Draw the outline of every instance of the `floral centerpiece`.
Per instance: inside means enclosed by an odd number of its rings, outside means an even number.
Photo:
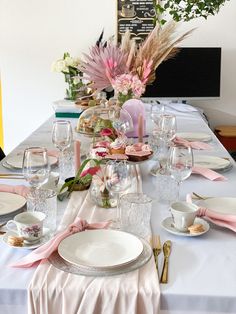
[[[66,99],[74,101],[75,100],[76,100],[78,90],[83,86],[87,84],[83,82],[83,74],[78,68],[80,61],[78,58],[72,58],[68,52],[64,53],[64,54],[62,59],[59,59],[52,63],[52,71],[55,72],[63,73],[65,77],[65,81],[68,85],[68,87],[66,90]]]
[[[129,30],[124,35],[120,45],[110,41],[105,44],[100,42],[91,48],[89,55],[85,54],[84,59],[79,66],[82,71],[92,83],[93,88],[100,90],[113,87],[115,93],[121,102],[133,97],[139,98],[145,90],[145,86],[152,83],[155,78],[155,70],[163,61],[175,55],[178,50],[175,46],[182,41],[191,31],[179,36],[174,36],[176,25],[174,22],[169,22],[162,28],[158,25],[151,31],[144,42],[139,45],[132,39]]]

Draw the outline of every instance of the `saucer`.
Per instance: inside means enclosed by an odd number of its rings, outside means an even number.
[[[170,233],[180,236],[190,237],[194,237],[202,235],[208,231],[210,227],[208,223],[203,219],[199,218],[195,218],[194,223],[197,224],[202,224],[205,230],[203,232],[194,234],[190,234],[189,232],[182,232],[176,229],[173,224],[173,220],[172,217],[168,217],[164,219],[161,224],[162,228],[169,232]]]
[[[19,237],[18,233],[11,231],[6,232],[2,238],[3,242],[4,242],[10,247],[18,249],[35,249],[44,244],[50,239],[50,230],[47,228],[43,228],[43,235],[39,241],[35,243],[35,242],[31,244],[25,242],[24,241],[23,246],[17,246],[9,245],[8,240],[8,236],[12,236]]]

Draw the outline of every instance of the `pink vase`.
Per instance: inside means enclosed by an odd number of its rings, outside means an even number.
[[[138,123],[139,119],[139,116],[142,115],[143,117],[143,136],[147,135],[146,134],[146,126],[145,111],[145,107],[144,103],[140,100],[136,99],[130,99],[125,102],[122,107],[124,109],[129,113],[132,118],[133,122],[133,127],[134,125],[133,131],[125,133],[129,137],[138,137],[139,135],[139,130],[138,132],[139,127]]]

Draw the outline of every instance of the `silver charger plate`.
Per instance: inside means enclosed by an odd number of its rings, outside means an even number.
[[[61,258],[56,250],[48,259],[51,264],[58,269],[70,273],[78,275],[89,276],[99,277],[112,276],[118,275],[130,272],[139,269],[149,261],[152,255],[152,249],[147,241],[140,238],[143,245],[143,250],[140,256],[133,262],[122,266],[117,268],[107,269],[98,270],[97,268],[81,266],[73,265]]]

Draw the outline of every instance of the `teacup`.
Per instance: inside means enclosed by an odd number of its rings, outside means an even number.
[[[190,203],[184,202],[176,202],[171,204],[171,208],[170,209],[172,214],[174,225],[174,227],[178,230],[182,232],[184,232],[188,231],[188,227],[190,227],[194,222],[196,216],[198,212],[198,206],[195,205]]]
[[[35,211],[36,212],[27,212],[21,213],[15,216],[14,220],[10,220],[8,221],[6,226],[8,230],[15,232],[27,242],[34,242],[39,241],[43,234],[43,223],[46,216],[44,213]],[[13,224],[17,227],[15,228],[11,226]]]

